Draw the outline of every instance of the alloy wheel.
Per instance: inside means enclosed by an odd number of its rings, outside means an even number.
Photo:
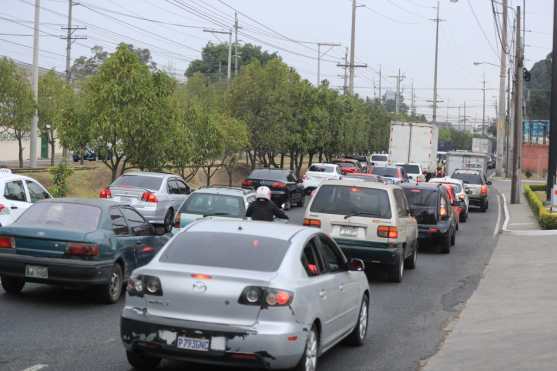
[[[318,346],[317,337],[314,330],[312,329],[309,334],[307,343],[306,347],[305,358],[305,371],[315,371],[317,364],[317,354]]]
[[[120,295],[121,288],[122,286],[121,279],[117,271],[113,271],[111,277],[109,289],[109,293],[112,298],[117,299]]]
[[[365,299],[362,303],[362,304],[359,321],[359,333],[362,341],[365,337],[367,332],[368,320],[368,304],[366,300]]]

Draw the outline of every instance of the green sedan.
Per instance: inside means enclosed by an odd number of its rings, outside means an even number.
[[[3,289],[9,294],[19,294],[27,282],[63,285],[63,286],[94,287],[103,301],[110,304],[118,301],[127,278],[134,269],[148,263],[159,250],[170,238],[166,235],[158,235],[153,227],[133,207],[111,201],[98,199],[60,199],[40,202],[32,206],[10,226],[0,228],[0,278]]]

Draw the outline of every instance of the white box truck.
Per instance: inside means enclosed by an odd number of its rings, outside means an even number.
[[[492,152],[492,143],[491,139],[487,138],[473,138],[472,141],[472,152],[481,153],[491,154]]]
[[[389,149],[389,159],[392,164],[399,164],[412,163],[419,164],[424,174],[435,175],[437,168],[437,154],[439,130],[437,126],[432,124],[424,123],[401,122],[391,121]]]
[[[487,172],[487,167],[489,156],[485,153],[481,153],[462,151],[447,152],[446,173],[447,176],[451,176],[455,170],[460,169],[481,169],[485,175]]]

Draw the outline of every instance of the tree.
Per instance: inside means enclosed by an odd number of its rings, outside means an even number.
[[[232,117],[226,114],[218,114],[218,131],[223,145],[221,163],[227,174],[229,179],[228,184],[232,187],[232,177],[233,169],[237,166],[241,153],[246,150],[249,144],[249,133],[247,125],[243,122]]]
[[[102,46],[95,45],[91,50],[92,54],[90,57],[81,56],[75,60],[71,68],[71,75],[74,80],[81,80],[85,78],[96,74],[103,63],[107,60],[110,55],[110,53],[104,50]],[[136,48],[131,44],[122,43],[118,46],[126,45],[130,51],[137,55],[141,63],[147,65],[152,70],[156,69],[157,65],[153,60],[149,49]]]
[[[14,135],[18,142],[18,150],[19,168],[23,167],[23,139],[29,132],[31,128],[31,121],[34,113],[35,105],[30,84],[23,74],[12,61],[5,58],[0,58],[0,127],[4,127]]]
[[[185,74],[188,78],[193,76],[196,73],[201,73],[209,77],[212,81],[225,79],[227,75],[228,55],[228,43],[222,43],[216,44],[209,42],[203,49],[201,58],[191,62]],[[255,46],[251,44],[245,44],[238,47],[239,61],[239,68],[249,64],[256,60],[263,65],[274,59],[280,59],[276,53],[270,53],[266,51],[262,51],[261,47]]]
[[[80,161],[83,165],[83,159],[86,148],[92,142],[91,127],[91,117],[85,106],[85,99],[83,95],[70,90],[61,115],[61,119],[57,126],[57,130],[60,142],[63,146],[80,154]]]
[[[71,88],[67,85],[65,81],[52,70],[50,70],[39,79],[39,97],[38,101],[39,129],[47,138],[50,149],[50,155],[51,165],[54,166],[57,130],[62,120],[62,115],[64,107],[71,98]]]
[[[525,81],[525,86],[527,94],[527,115],[529,119],[542,120],[548,120],[550,116],[551,84],[552,58],[550,53],[545,59],[537,62],[534,65],[530,71],[530,81]]]
[[[85,86],[86,106],[91,116],[91,131],[97,148],[109,149],[110,155],[102,161],[111,171],[113,180],[128,168],[128,159],[126,151],[131,147],[135,149],[133,142],[148,137],[158,137],[152,129],[150,121],[154,115],[150,112],[153,95],[153,82],[148,67],[140,61],[137,55],[129,49],[127,45],[122,44],[117,49],[103,64],[95,75],[91,77]],[[149,147],[142,147],[143,153],[149,155]]]

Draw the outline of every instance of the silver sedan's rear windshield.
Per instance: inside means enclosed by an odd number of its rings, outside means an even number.
[[[138,175],[123,175],[114,181],[110,186],[121,187],[134,187],[147,189],[152,190],[159,190],[161,186],[162,182],[162,178],[158,177]]]
[[[178,235],[170,244],[161,257],[160,262],[179,264],[204,266],[266,272],[274,272],[278,269],[289,247],[289,241],[265,237],[232,233],[199,232],[185,231]]]
[[[324,185],[319,190],[311,206],[311,212],[341,215],[357,215],[374,217],[387,219],[391,219],[391,210],[390,203],[387,191],[380,189],[352,186]]]

